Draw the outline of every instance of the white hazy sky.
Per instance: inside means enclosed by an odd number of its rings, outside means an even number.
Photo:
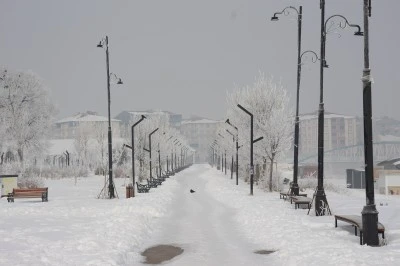
[[[150,0],[120,1],[92,0],[82,1],[34,0],[0,0],[0,64],[13,69],[33,71],[43,78],[59,108],[58,118],[89,110],[95,111],[107,115],[106,69],[105,52],[95,46],[107,34],[110,39],[110,69],[124,80],[124,85],[111,87],[112,116],[123,110],[164,109],[188,116],[194,114],[222,120],[225,115],[225,94],[236,86],[250,85],[259,71],[272,75],[287,88],[294,104],[296,85],[297,42],[297,25],[295,16],[282,17],[279,22],[270,22],[270,16],[289,5],[298,6],[303,4],[303,50],[313,50],[319,53],[320,33],[320,17],[319,0],[218,0]],[[400,119],[400,105],[396,103],[400,97],[398,68],[400,40],[397,31],[400,0],[372,0],[372,16],[370,23],[371,68],[374,80],[373,89],[373,113],[375,117],[386,115]],[[330,68],[325,71],[325,105],[326,111],[362,116],[362,88],[361,79],[363,64],[363,38],[353,36],[353,30],[343,30],[340,39],[337,34],[330,34],[327,39],[326,58]],[[303,66],[300,113],[310,112],[317,109],[319,100],[319,65],[310,63]],[[335,14],[343,14],[350,22],[362,25],[362,0],[326,0],[326,18]]]

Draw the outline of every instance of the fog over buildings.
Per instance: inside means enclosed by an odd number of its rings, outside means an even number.
[[[104,51],[95,46],[107,34],[110,40],[110,70],[123,79],[124,85],[111,87],[111,110],[113,118],[124,110],[143,110],[154,109],[167,110],[188,117],[193,114],[213,119],[225,119],[225,93],[236,87],[250,85],[259,71],[271,75],[286,87],[294,104],[296,83],[297,41],[297,28],[295,15],[284,16],[277,22],[270,21],[271,15],[289,5],[304,7],[302,49],[319,52],[320,43],[320,13],[318,0],[247,1],[231,0],[213,1],[209,0],[197,1],[176,0],[162,1],[61,1],[39,0],[35,1],[1,1],[0,18],[1,47],[0,52],[1,64],[12,69],[31,70],[43,78],[59,108],[58,119],[89,110],[106,116],[107,112],[106,61]],[[387,116],[400,119],[400,107],[397,103],[400,93],[396,85],[400,83],[397,67],[400,57],[397,50],[400,45],[399,37],[395,32],[397,13],[400,7],[400,0],[373,1],[370,28],[370,48],[373,82],[373,117]],[[330,68],[325,71],[325,111],[355,116],[362,116],[362,96],[363,40],[353,35],[351,30],[328,34],[326,56]],[[319,97],[319,64],[308,63],[303,66],[300,113],[308,113],[317,110]],[[362,6],[360,1],[328,0],[326,4],[326,17],[335,14],[343,14],[352,23],[362,24]]]

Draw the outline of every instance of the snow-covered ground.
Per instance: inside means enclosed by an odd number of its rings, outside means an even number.
[[[206,165],[196,165],[170,178],[159,187],[134,198],[126,199],[124,183],[129,181],[116,178],[119,200],[96,199],[104,184],[104,177],[80,178],[75,186],[73,179],[47,180],[46,184],[49,188],[49,202],[42,203],[40,199],[16,199],[14,204],[8,203],[5,197],[0,200],[0,265],[142,265],[143,257],[139,254],[150,246],[157,244],[173,244],[181,246],[184,250],[183,254],[163,264],[174,265],[339,265],[397,265],[400,260],[400,197],[376,195],[376,200],[380,222],[385,225],[387,245],[379,247],[360,246],[352,226],[339,222],[338,228],[334,227],[334,216],[315,217],[313,213],[307,216],[307,210],[295,210],[293,205],[280,199],[278,193],[267,193],[255,188],[253,196],[249,196],[249,185],[242,182],[237,187],[231,178]],[[328,201],[333,214],[359,214],[365,204],[365,191],[352,191],[343,195],[327,191]],[[277,251],[269,255],[257,255],[252,252],[261,249]],[[188,192],[190,188],[197,191],[192,194]]]

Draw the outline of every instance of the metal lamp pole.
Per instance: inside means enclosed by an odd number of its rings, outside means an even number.
[[[238,128],[232,124],[229,120],[228,118],[225,122],[236,130],[236,185],[238,185],[238,172],[239,168],[238,153],[239,149],[238,138]]]
[[[220,147],[217,140],[215,139],[213,143],[214,146],[216,146],[215,152],[216,160],[215,160],[216,162],[217,170],[219,170],[218,167],[220,167],[220,154],[219,156]]]
[[[325,21],[325,0],[320,0],[321,18],[321,32],[320,65],[320,99],[318,115],[318,184],[316,193],[315,198],[315,210],[316,216],[321,216],[325,215],[326,207],[328,205],[326,196],[323,185],[324,163],[324,110],[323,89],[324,67],[327,67],[325,56],[326,36],[326,26],[328,21],[333,18],[339,18],[343,20],[339,25],[340,28],[345,28],[346,26],[353,27],[359,29],[353,34],[357,36],[363,36],[359,26],[354,24],[350,24],[344,16],[340,15],[334,15],[330,17]],[[328,207],[329,214],[330,212]]]
[[[225,168],[225,176],[226,174],[226,149],[224,149],[225,155],[222,150],[221,152],[222,156],[222,163],[221,161],[222,167],[222,172],[224,172],[224,166]],[[224,139],[224,136],[222,134],[218,133],[219,136]],[[224,160],[225,157],[225,162]]]
[[[152,131],[149,135],[149,148],[148,152],[149,150],[150,164],[150,180],[152,180],[152,151],[151,140],[151,136],[157,131],[158,131],[159,128],[156,128],[156,129]]]
[[[297,83],[296,106],[296,110],[294,138],[294,160],[293,177],[293,181],[290,189],[291,191],[290,193],[294,195],[299,195],[298,176],[298,158],[299,136],[299,94],[300,88],[301,66],[301,42],[302,20],[302,6],[299,7],[299,10],[292,6],[288,6],[280,12],[275,13],[271,20],[272,21],[276,21],[280,19],[276,16],[283,13],[287,15],[286,11],[290,9],[294,10],[297,14],[298,28],[298,37],[297,44],[298,42],[297,65]]]
[[[362,80],[363,84],[363,102],[364,124],[364,142],[365,164],[366,188],[366,204],[362,211],[362,222],[364,230],[364,243],[371,246],[379,246],[378,227],[378,212],[376,208],[374,196],[373,158],[372,117],[371,81],[371,74],[369,62],[369,16],[371,16],[371,0],[364,0],[363,10],[364,12],[364,67]]]
[[[254,174],[253,155],[253,114],[239,104],[237,106],[242,110],[249,115],[251,120],[250,137],[250,195],[253,195],[253,184]]]
[[[109,68],[109,55],[108,36],[106,36],[104,40],[103,38],[96,47],[102,48],[105,43],[106,49],[106,56],[107,78],[107,84],[108,106],[108,152],[109,170],[108,191],[109,197],[110,199],[115,198],[115,189],[113,180],[112,159],[112,139],[111,120],[110,107],[111,103],[110,94],[110,80],[111,76]],[[117,84],[123,84],[120,78],[118,80]]]
[[[178,145],[178,141],[174,146],[174,161],[175,165],[174,169],[175,171],[178,167],[177,154],[177,149],[176,151],[177,147],[176,146]]]
[[[169,174],[170,173],[169,168],[169,164],[168,151],[166,157],[167,170],[167,174]],[[167,140],[167,144],[169,141],[169,140],[173,138],[173,136],[170,136]]]
[[[132,168],[133,184],[132,182],[133,188],[133,195],[131,196],[135,197],[135,188],[134,190],[135,184],[135,157],[134,159],[135,154],[134,137],[134,127],[136,126],[146,118],[143,114],[140,119],[135,123],[131,126],[131,143],[132,151],[131,149],[132,155],[131,154],[132,160]]]
[[[251,119],[250,138],[250,195],[253,195],[253,191],[254,173],[253,154],[253,144],[257,142],[258,141],[263,139],[263,137],[260,137],[255,140],[253,140],[253,114],[249,112],[249,111],[239,104],[236,105],[243,111],[249,115]]]
[[[160,178],[162,174],[161,165],[161,156],[160,149],[160,145],[158,142],[158,155],[159,169],[159,176]]]
[[[231,165],[231,179],[233,179],[233,171],[234,157],[232,152]],[[229,134],[232,136],[233,144],[235,141],[235,135],[232,133],[227,129],[226,130],[228,133]]]

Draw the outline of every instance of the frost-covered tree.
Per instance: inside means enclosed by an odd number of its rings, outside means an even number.
[[[15,151],[21,164],[30,157],[38,156],[42,154],[46,147],[46,137],[50,134],[52,122],[55,112],[55,108],[50,99],[49,94],[42,80],[35,74],[31,72],[15,72],[2,68],[0,71],[0,120],[1,125],[0,136],[3,143],[7,143],[7,147],[2,147],[10,151]]]
[[[89,135],[90,133],[90,129],[86,127],[80,127],[76,135],[74,142],[75,149],[77,153],[80,164],[80,165],[84,165],[88,166],[89,164],[88,160],[89,156],[89,143],[90,139]]]
[[[94,126],[95,133],[95,141],[96,161],[96,170],[100,170],[101,168],[101,174],[105,174],[107,167],[107,137],[107,126],[106,126],[99,123]]]
[[[167,114],[159,112],[160,113],[154,113],[149,116],[142,122],[135,127],[135,169],[138,169],[139,178],[140,182],[143,178],[148,177],[149,168],[149,154],[143,148],[149,149],[148,137],[151,132],[157,128],[159,128],[158,132],[152,135],[152,170],[157,167],[157,160],[158,143],[162,143],[164,137],[163,134],[169,126],[169,118]],[[132,117],[130,124],[132,125],[141,118],[141,113]],[[131,143],[131,137],[125,139],[126,143]]]
[[[250,121],[249,116],[237,108],[238,102],[252,113],[254,117],[254,137],[262,136],[263,140],[254,145],[255,159],[256,163],[264,163],[269,162],[269,190],[272,191],[272,167],[277,158],[290,148],[292,123],[292,114],[288,107],[289,101],[286,91],[281,85],[274,82],[273,78],[267,77],[261,73],[256,79],[253,85],[238,89],[232,93],[228,93],[227,101],[228,103],[228,116],[235,125],[239,128],[240,138],[246,151],[249,147],[249,135]],[[248,158],[247,152],[241,152],[242,157]]]

